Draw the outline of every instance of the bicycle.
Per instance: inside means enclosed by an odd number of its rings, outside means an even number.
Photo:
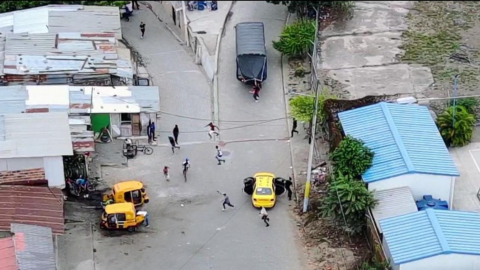
[[[153,152],[153,148],[149,147],[145,145],[139,145],[138,141],[137,141],[135,146],[138,151],[142,152],[147,155],[151,155]]]

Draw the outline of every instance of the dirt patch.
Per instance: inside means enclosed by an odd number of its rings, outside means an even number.
[[[480,79],[480,54],[478,49],[480,44],[480,18],[478,14],[480,2],[449,1],[443,2],[418,1],[407,17],[409,28],[403,35],[403,44],[401,48],[405,51],[403,55],[399,55],[401,62],[412,64],[419,64],[430,67],[434,78],[435,82],[424,94],[428,97],[447,97],[453,91],[453,76],[459,74],[458,96],[480,94],[478,86]]]

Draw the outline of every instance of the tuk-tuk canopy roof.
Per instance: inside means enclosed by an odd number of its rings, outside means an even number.
[[[105,212],[108,214],[126,213],[127,214],[135,214],[135,208],[133,203],[128,202],[126,203],[119,203],[107,205],[105,208]]]
[[[122,182],[115,184],[113,188],[115,193],[120,192],[125,192],[142,189],[143,187],[143,183],[139,181],[133,180],[132,181],[128,181]]]
[[[236,25],[236,44],[237,56],[246,55],[259,55],[266,56],[265,40],[264,33],[264,24],[261,22],[248,22],[244,23],[240,23]]]

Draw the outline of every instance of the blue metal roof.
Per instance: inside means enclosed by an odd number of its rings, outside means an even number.
[[[459,254],[480,255],[480,213],[476,212],[451,211],[445,210],[425,209],[426,210],[395,217],[380,220],[380,225],[394,264],[398,265],[442,254],[450,254],[454,253]]]
[[[361,140],[375,153],[372,166],[363,176],[363,180],[368,183],[410,173],[416,173],[457,176],[459,173],[427,108],[423,106],[381,102],[373,105],[339,113],[341,124],[345,134]]]

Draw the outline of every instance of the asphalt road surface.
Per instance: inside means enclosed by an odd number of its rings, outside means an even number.
[[[285,7],[260,2],[237,2],[233,8],[233,15],[227,24],[220,51],[219,82],[219,108],[221,140],[226,143],[223,150],[226,161],[224,165],[218,166],[215,157],[215,142],[199,140],[197,144],[186,144],[173,154],[170,148],[156,147],[153,156],[140,155],[129,162],[129,168],[104,168],[104,179],[115,182],[131,179],[142,180],[146,185],[152,201],[143,208],[149,212],[151,226],[133,234],[96,231],[94,241],[96,270],[121,269],[198,270],[238,270],[255,269],[296,270],[305,269],[303,256],[295,236],[296,227],[290,216],[289,203],[286,196],[279,197],[276,207],[269,212],[271,226],[266,228],[259,216],[259,211],[253,208],[249,197],[242,192],[243,179],[260,171],[267,171],[286,178],[291,172],[291,166],[282,87],[280,56],[271,46],[272,39],[276,39],[280,33],[286,16]],[[235,79],[235,37],[234,27],[238,22],[259,21],[264,21],[268,55],[268,77],[260,94],[260,101],[255,103],[249,88]],[[228,193],[235,208],[221,211],[222,197],[217,190]],[[188,173],[188,183],[183,180],[181,163],[187,156],[191,161],[192,165]],[[164,164],[171,167],[171,182],[163,180],[162,169]],[[199,101],[193,96],[188,100],[182,100],[192,104]],[[275,121],[261,122],[261,120],[280,119]],[[162,38],[174,38],[166,34]],[[142,21],[148,19],[142,15]]]

